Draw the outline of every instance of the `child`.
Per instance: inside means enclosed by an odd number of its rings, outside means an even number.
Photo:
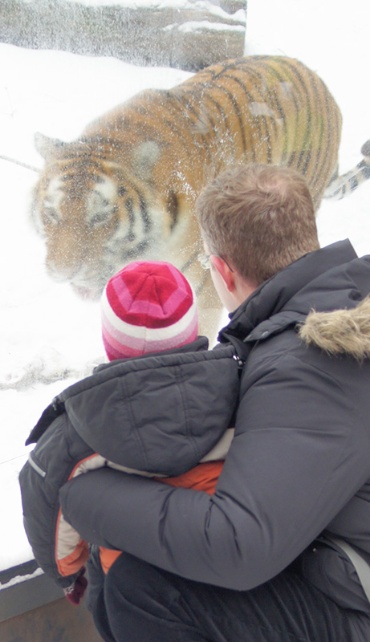
[[[225,455],[234,431],[225,429],[230,423],[237,397],[239,376],[232,349],[225,357],[207,352],[208,342],[205,337],[198,337],[198,317],[193,292],[184,275],[168,262],[135,262],[126,266],[109,280],[102,296],[102,335],[108,361],[117,361],[117,366],[107,364],[99,367],[94,375],[73,385],[56,398],[44,412],[26,443],[37,443],[20,474],[25,529],[36,559],[43,570],[55,579],[71,602],[78,604],[86,588],[84,567],[89,555],[87,544],[64,519],[59,506],[58,495],[60,488],[68,479],[103,466],[111,466],[127,472],[155,477],[162,482],[212,493],[222,468],[221,460]],[[203,353],[197,372],[203,369],[202,362],[218,369],[215,378],[216,391],[209,403],[215,409],[218,422],[217,437],[223,436],[215,448],[203,448],[204,462],[192,467],[200,460],[192,455],[190,470],[177,477],[163,476],[169,474],[155,468],[162,476],[134,468],[123,467],[117,452],[120,448],[124,454],[123,460],[127,461],[127,444],[131,448],[131,432],[135,435],[134,442],[143,440],[138,449],[141,463],[141,447],[151,447],[147,443],[155,432],[150,416],[150,409],[135,406],[136,397],[141,395],[136,375],[139,368],[148,387],[159,382],[163,368],[147,368],[148,359],[141,364],[140,359],[145,355],[155,355],[161,352],[173,353],[183,364],[182,352]],[[196,438],[204,444],[213,444],[218,440],[208,436],[215,428],[215,421],[210,422],[207,402],[205,413],[195,424]],[[183,450],[187,452],[189,441],[187,424],[181,408],[174,418],[171,403],[168,410],[165,398],[163,405],[171,424],[176,420],[177,430],[183,431]],[[121,552],[101,548],[101,565],[105,572]],[[233,370],[234,382],[229,394],[219,377],[225,368]],[[145,417],[136,423],[131,413],[144,410]],[[106,385],[113,381],[113,388],[106,394]],[[132,360],[130,369],[122,360]],[[198,358],[189,355],[191,365]],[[159,430],[164,431],[163,418]],[[189,403],[193,405],[191,389]],[[94,554],[94,563],[100,563]],[[157,387],[153,394],[159,395]],[[126,439],[125,429],[130,433]]]
[[[125,267],[110,279],[103,293],[101,301],[102,319],[102,336],[106,354],[109,360],[136,357],[151,353],[172,349],[177,349],[195,340],[198,335],[198,317],[194,296],[190,285],[183,274],[170,264],[161,262],[134,262]],[[206,491],[212,495],[223,465],[223,461],[211,461],[207,463],[202,463],[178,477],[154,478],[170,485]],[[121,552],[100,548],[100,559],[105,574]]]

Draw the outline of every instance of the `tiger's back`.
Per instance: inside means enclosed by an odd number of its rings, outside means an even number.
[[[45,238],[47,249],[46,265],[50,275],[60,280],[68,280],[79,294],[90,296],[97,295],[112,274],[130,260],[140,258],[168,260],[184,271],[199,293],[201,309],[220,307],[208,275],[201,270],[196,259],[200,246],[198,226],[193,211],[195,199],[204,185],[230,163],[255,162],[290,165],[305,175],[311,189],[316,208],[337,166],[341,127],[341,114],[333,98],[320,78],[299,61],[283,57],[255,56],[228,61],[208,67],[171,90],[149,90],[142,92],[88,125],[77,142],[65,143],[43,138],[39,140],[39,150],[47,161],[35,188],[33,214],[36,225]]]
[[[113,134],[115,144],[122,145],[123,155],[127,155],[127,148],[136,149],[145,141],[152,142],[153,164],[151,176],[161,193],[173,190],[194,199],[204,184],[231,162],[258,162],[291,165],[304,174],[310,186],[317,207],[324,191],[337,167],[342,120],[339,108],[323,81],[313,72],[297,60],[284,57],[254,56],[229,61],[208,67],[171,90],[146,90],[86,128],[83,135],[91,138]]]

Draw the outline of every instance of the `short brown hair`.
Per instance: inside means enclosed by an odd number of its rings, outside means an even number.
[[[313,202],[306,182],[303,176],[290,168],[271,165],[251,164],[233,166],[222,172],[202,190],[196,202],[196,211],[198,216],[203,238],[210,252],[223,258],[231,263],[243,277],[253,280],[258,285],[308,252],[319,249],[319,244]]]

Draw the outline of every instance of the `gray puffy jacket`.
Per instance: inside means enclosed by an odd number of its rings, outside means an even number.
[[[28,439],[27,444],[38,442],[20,473],[19,479],[21,491],[25,530],[36,560],[42,569],[64,588],[70,586],[86,561],[88,554],[87,544],[80,534],[65,521],[59,503],[58,493],[63,483],[83,473],[107,466],[127,471],[168,476],[181,474],[196,465],[215,445],[231,423],[238,400],[242,361],[236,357],[235,347],[229,345],[216,351],[208,351],[208,341],[200,336],[197,341],[184,347],[178,352],[173,351],[129,360],[116,361],[99,367],[93,375],[71,386],[61,393],[44,412]]]

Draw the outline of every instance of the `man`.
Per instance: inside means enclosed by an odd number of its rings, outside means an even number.
[[[173,489],[149,480],[108,470],[95,471],[65,485],[60,495],[64,516],[88,541],[124,551],[108,573],[100,618],[106,624],[105,640],[128,642],[364,642],[370,639],[370,603],[365,591],[370,573],[370,392],[370,257],[358,258],[348,240],[320,249],[312,201],[303,177],[287,168],[255,165],[230,168],[208,185],[198,199],[197,208],[206,254],[217,293],[230,313],[230,324],[220,332],[219,342],[240,341],[250,350],[241,375],[239,404],[235,420],[235,434],[214,495],[183,489]],[[205,380],[204,387],[212,386],[212,380]]]

